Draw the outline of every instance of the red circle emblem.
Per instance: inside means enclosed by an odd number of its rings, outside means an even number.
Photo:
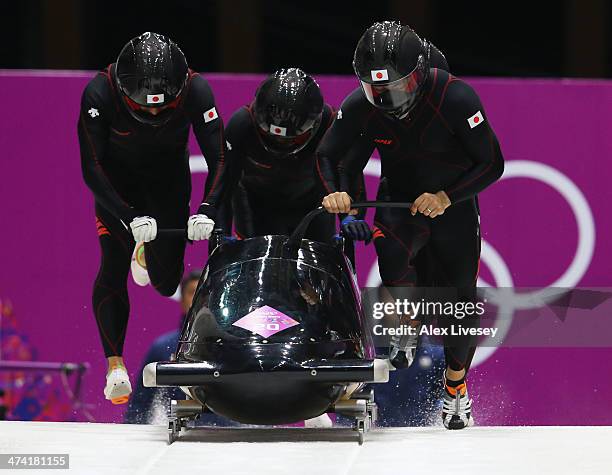
[[[155,96],[152,98],[153,103],[154,102],[158,102],[159,101],[159,97]]]
[[[473,123],[478,123],[480,119],[477,115],[476,117],[474,117],[473,121],[475,122]]]
[[[281,133],[281,129],[279,128],[275,128],[275,133],[279,134]]]
[[[214,112],[212,111],[211,110],[208,114],[209,119],[210,118],[213,118],[214,116]]]
[[[381,72],[377,72],[376,74],[376,78],[378,79],[382,79],[383,78],[383,74]]]

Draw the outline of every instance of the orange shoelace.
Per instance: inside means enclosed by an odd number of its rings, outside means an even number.
[[[446,385],[446,390],[453,396],[455,396],[459,390],[460,395],[462,396],[466,394],[467,388],[466,384],[464,383],[463,383],[455,387],[452,387],[447,384]]]

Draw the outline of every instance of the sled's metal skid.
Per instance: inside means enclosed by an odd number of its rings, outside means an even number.
[[[349,417],[354,418],[353,430],[357,432],[359,445],[363,445],[365,434],[375,425],[377,418],[377,406],[374,400],[374,395],[372,391],[355,394],[353,398],[347,400],[339,401],[334,407],[333,412]]]
[[[172,444],[178,437],[180,432],[180,421],[176,418],[174,418],[170,417],[168,421],[168,445]]]
[[[187,422],[198,419],[205,409],[200,403],[191,399],[185,400],[172,400],[170,406],[170,413],[168,419],[168,444],[171,444],[179,438],[181,429],[183,428],[188,429]]]
[[[357,432],[359,446],[363,444],[366,433],[376,424],[377,416],[377,406],[374,400],[374,395],[372,390],[355,393],[351,399],[338,401],[330,411],[354,419],[354,423],[352,429]],[[168,444],[171,444],[178,439],[183,428],[188,429],[188,422],[198,419],[201,414],[206,411],[206,408],[194,400],[189,399],[187,400],[171,400],[170,413],[168,419]]]

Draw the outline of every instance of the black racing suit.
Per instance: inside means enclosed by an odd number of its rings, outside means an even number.
[[[158,229],[169,228],[185,228],[188,220],[191,183],[187,145],[190,124],[205,157],[209,170],[204,200],[198,211],[214,220],[223,193],[224,157],[223,124],[216,112],[213,94],[206,80],[190,70],[186,86],[170,120],[162,126],[147,125],[136,121],[131,115],[113,79],[115,65],[111,65],[91,79],[82,96],[78,128],[83,178],[95,197],[96,222],[102,252],[101,263],[93,291],[93,307],[106,357],[122,355],[129,313],[127,279],[135,243],[128,229],[130,221],[137,216],[151,216],[157,220]],[[153,287],[162,295],[169,296],[175,292],[182,277],[185,239],[160,237],[144,245],[147,268]]]
[[[406,209],[380,209],[375,215],[375,239],[381,277],[385,286],[413,286],[419,284],[419,275],[430,274],[429,283],[456,288],[460,299],[474,299],[480,251],[480,242],[477,194],[499,178],[503,171],[503,157],[496,137],[489,124],[478,96],[469,85],[445,71],[433,68],[430,72],[421,100],[407,118],[399,120],[384,113],[369,103],[359,88],[350,94],[341,105],[342,119],[336,120],[317,151],[317,168],[327,192],[348,191],[349,178],[365,168],[368,159],[338,159],[346,155],[347,149],[358,142],[364,151],[352,157],[369,157],[374,148],[378,149],[381,159],[381,176],[385,183],[384,193],[389,200],[412,202],[423,193],[446,192],[452,204],[444,214],[432,219],[420,214],[412,217]],[[447,364],[454,370],[468,368],[473,355],[474,343],[469,337],[445,340]],[[425,246],[431,257],[425,260],[428,267],[417,274],[415,263]],[[477,325],[474,318],[470,324]]]
[[[226,190],[232,189],[233,207],[236,232],[241,239],[268,234],[289,235],[307,213],[320,205],[322,190],[321,183],[313,172],[315,161],[315,151],[323,136],[334,120],[335,113],[330,106],[325,104],[321,124],[306,147],[294,155],[276,156],[265,149],[258,135],[260,133],[251,113],[251,106],[245,106],[235,112],[227,125],[225,133],[227,149],[226,156],[228,169],[232,179],[226,185]],[[310,240],[327,241],[333,236],[335,230],[333,216],[323,215],[314,220],[310,226],[306,235]]]

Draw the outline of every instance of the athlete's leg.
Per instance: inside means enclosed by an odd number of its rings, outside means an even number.
[[[129,302],[127,288],[127,280],[130,264],[130,258],[134,245],[133,240],[121,223],[100,205],[96,205],[96,222],[101,250],[101,262],[93,291],[93,308],[105,355],[108,360],[107,384],[104,391],[106,398],[117,404],[126,403],[131,392],[131,386],[122,356],[129,315]]]
[[[94,284],[93,295],[93,307],[104,351],[106,357],[116,357],[122,355],[123,347],[129,312],[129,304],[127,288],[127,278],[129,270],[132,251],[135,243],[125,228],[118,219],[113,216],[100,205],[96,205],[96,221],[101,249],[101,258],[100,267]]]
[[[415,266],[415,261],[419,253],[428,242],[430,234],[429,223],[425,217],[421,215],[411,216],[408,210],[402,209],[381,208],[376,213],[374,223],[374,241],[378,257],[380,274],[383,283],[386,287],[415,286],[417,282],[417,270]]]
[[[460,316],[460,307],[476,300],[476,283],[480,250],[480,236],[477,210],[473,201],[460,203],[448,209],[444,215],[434,218],[432,224],[431,249],[436,265],[436,279],[443,285],[452,291],[456,318],[445,316],[439,317],[439,325],[448,328],[452,325],[464,328],[479,327],[479,316],[475,314],[468,315],[464,310]],[[442,414],[444,426],[450,429],[462,429],[473,423],[471,407],[472,403],[467,391],[466,376],[477,345],[476,337],[467,335],[451,335],[444,338],[446,362],[444,403]]]
[[[377,254],[380,273],[384,286],[382,299],[387,300],[394,300],[408,298],[407,288],[414,288],[418,282],[418,272],[416,266],[417,257],[427,244],[430,234],[429,223],[425,217],[421,215],[412,216],[408,210],[382,208],[377,211],[375,218],[374,240]],[[389,361],[397,368],[406,368],[411,365],[415,358],[421,321],[415,314],[396,315],[398,324],[410,325],[413,329],[411,334],[400,336],[393,336],[390,343]]]
[[[157,220],[158,230],[172,228],[185,228],[189,215],[189,200],[191,191],[190,178],[188,170],[180,169],[170,176],[166,176],[165,181],[158,186],[150,186],[151,191],[147,198],[148,213]],[[145,252],[148,271],[152,286],[163,296],[170,296],[174,294],[180,283],[184,269],[184,258],[186,242],[185,238],[160,236],[145,245]]]
[[[430,246],[434,261],[435,269],[435,278],[439,286],[447,287],[455,297],[455,303],[462,304],[475,301],[476,295],[476,283],[480,253],[480,241],[478,215],[473,202],[469,201],[460,203],[448,209],[445,214],[433,219],[431,226],[432,232]],[[476,344],[476,339],[472,336],[452,336],[445,339],[445,351],[449,370],[447,376],[463,376],[471,361]],[[460,319],[455,318],[451,319],[447,318],[438,323],[460,324],[464,327],[479,327],[479,319],[477,315],[468,316],[459,315]]]

